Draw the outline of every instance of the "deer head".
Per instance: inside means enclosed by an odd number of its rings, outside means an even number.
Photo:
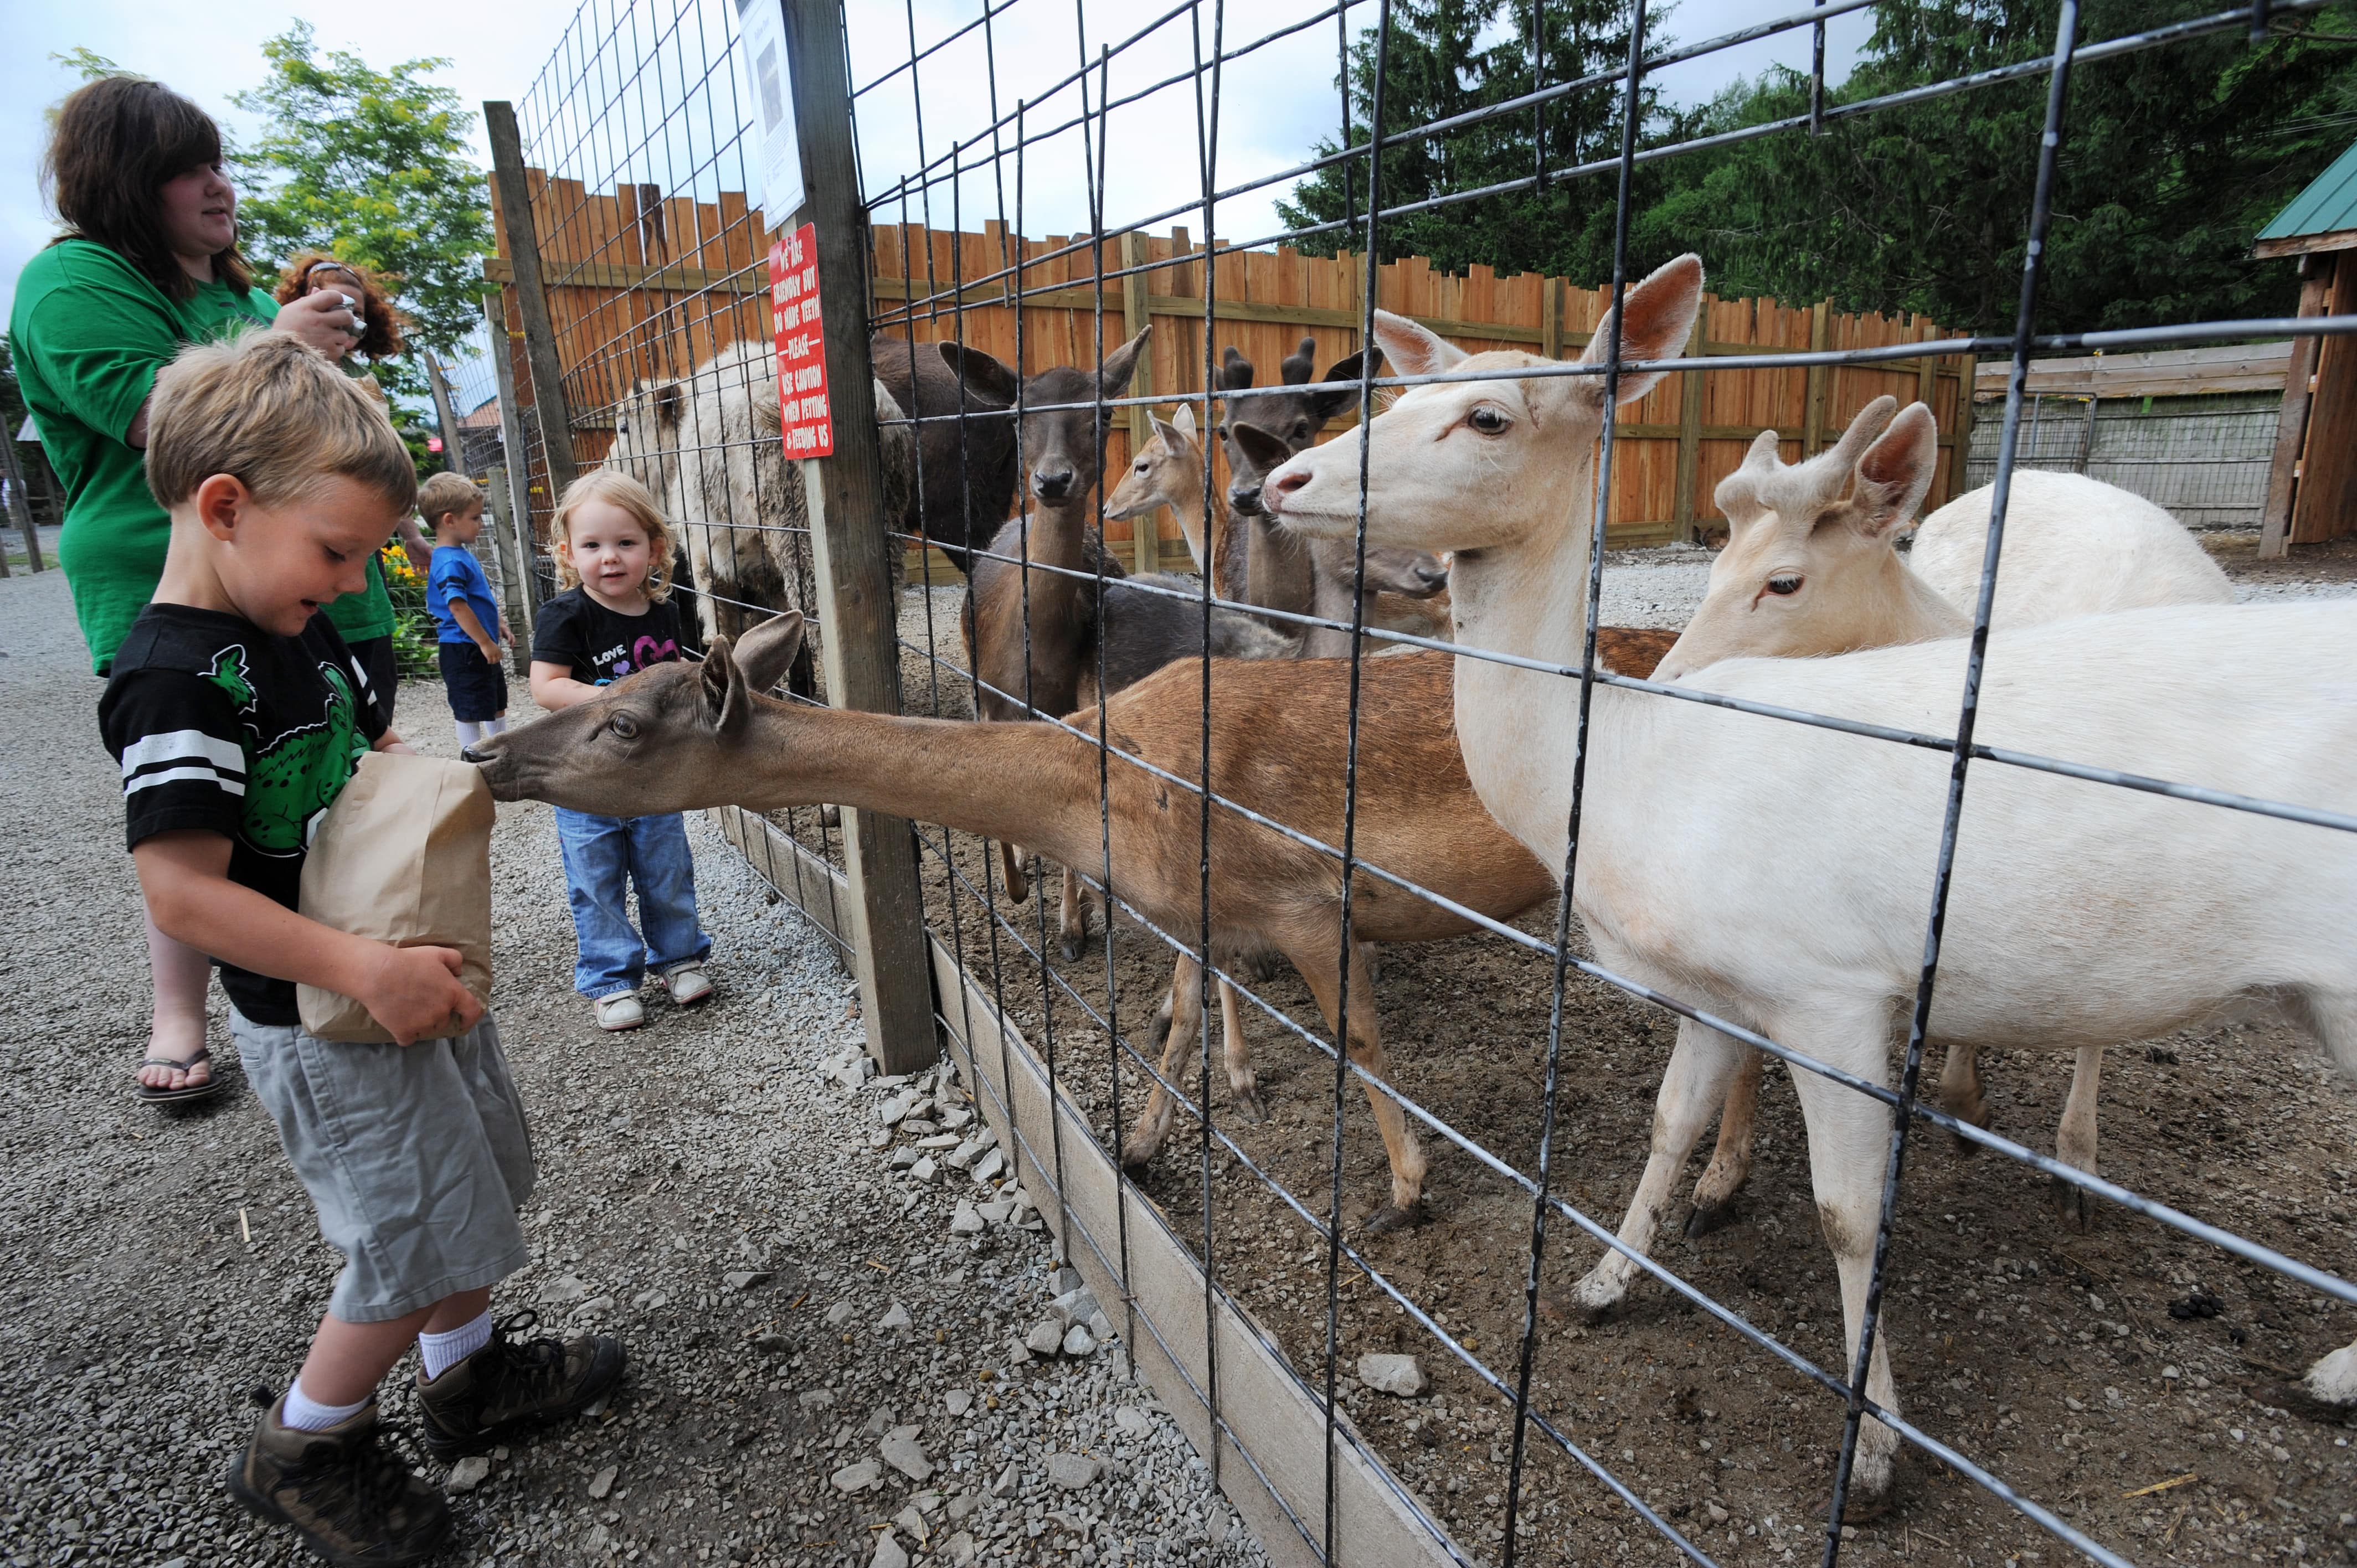
[[[479,766],[497,800],[539,799],[576,811],[622,817],[664,814],[740,801],[761,770],[745,758],[757,698],[785,677],[803,639],[803,617],[790,610],[747,632],[734,648],[726,638],[716,638],[700,665],[677,660],[655,664],[612,684],[596,697],[468,746],[463,756]]]
[[[1729,520],[1730,540],[1714,562],[1704,602],[1655,673],[1663,681],[1738,655],[1792,657],[1824,655],[1962,633],[1963,618],[1914,578],[1891,547],[1894,535],[1910,523],[1932,478],[1937,457],[1936,429],[1930,409],[1919,403],[1898,413],[1896,399],[1883,395],[1861,408],[1836,446],[1801,464],[1781,464],[1775,431],[1762,431],[1741,466],[1718,484],[1715,499]]]
[[[1350,538],[1357,529],[1361,442],[1367,450],[1369,543],[1434,552],[1483,550],[1584,528],[1594,486],[1593,450],[1604,419],[1605,376],[1560,374],[1540,378],[1473,376],[1409,388],[1359,432],[1295,455],[1264,481],[1263,504],[1287,526],[1318,537]],[[1620,356],[1624,361],[1672,358],[1683,345],[1699,305],[1704,275],[1697,257],[1673,260],[1626,292]],[[1512,350],[1469,355],[1406,318],[1378,311],[1374,334],[1396,370],[1407,375],[1557,368],[1542,357]],[[1631,371],[1618,378],[1618,400],[1626,403],[1651,391],[1664,372]],[[1598,327],[1582,362],[1602,364],[1613,336],[1609,314]]]
[[[1203,570],[1206,545],[1202,536],[1204,461],[1190,406],[1181,403],[1170,420],[1151,414],[1154,435],[1139,451],[1105,503],[1104,515],[1109,520],[1134,519],[1169,505],[1178,519],[1198,571]]]
[[[1228,398],[1221,431],[1231,467],[1228,503],[1242,515],[1262,515],[1261,478],[1286,456],[1312,446],[1327,421],[1356,403],[1367,354],[1361,350],[1334,363],[1320,382],[1312,383],[1316,340],[1305,336],[1295,352],[1280,362],[1282,384],[1296,391],[1253,397]],[[1232,345],[1225,349],[1218,382],[1222,391],[1238,392],[1253,387],[1256,372],[1254,364]],[[1247,432],[1265,440],[1249,452],[1239,440]],[[1381,374],[1381,350],[1375,351],[1374,373]]]
[[[1095,372],[1071,366],[1053,367],[1019,380],[1006,364],[980,350],[943,340],[936,349],[952,371],[991,400],[1011,406],[1019,393],[1024,409],[1017,429],[1026,485],[1034,499],[1049,504],[1064,504],[1083,498],[1096,483],[1102,466],[1104,435],[1114,424],[1118,411],[1104,410],[1101,428],[1095,408],[1055,406],[1091,403],[1097,398],[1118,398],[1125,393],[1148,333],[1145,330],[1112,351]]]

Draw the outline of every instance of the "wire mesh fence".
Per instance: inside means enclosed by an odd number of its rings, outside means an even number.
[[[1065,1250],[1114,1280],[1131,1350],[1202,1411],[1210,1458],[1267,1496],[1286,1561],[1976,1561],[2210,1562],[2241,1548],[2253,1498],[2346,1543],[2357,1461],[2327,1406],[2354,1402],[2346,1089],[2268,1047],[2307,1034],[2357,1072],[2357,818],[2344,606],[2178,607],[2012,626],[2005,586],[2054,566],[2032,467],[2094,468],[2092,406],[2025,395],[2031,355],[2287,337],[2282,319],[2041,332],[2037,291],[2075,74],[2319,9],[2282,0],[2095,38],[2066,0],[2045,53],[1872,101],[1824,102],[1822,29],[1850,0],[1670,47],[1632,3],[1626,58],[1427,124],[1386,119],[1389,0],[1262,15],[1188,0],[1148,16],[1000,3],[955,17],[791,3],[798,26],[841,31],[867,222],[985,241],[920,246],[868,300],[892,559],[920,546],[898,607],[899,706],[931,720],[839,730],[814,671],[795,677],[808,748],[747,760],[779,791],[913,820],[939,1026],[1014,1151],[991,1202],[1041,1201]],[[684,538],[682,586],[713,637],[796,609],[823,640],[847,587],[814,557],[806,467],[784,461],[748,99],[733,14],[714,3],[591,3],[520,106],[513,181],[540,277],[595,299],[548,326],[555,387],[511,344],[540,529],[568,470],[606,463],[640,475]],[[1705,352],[1702,258],[1631,266],[1631,182],[1648,163],[2011,83],[2043,88],[2017,327],[2006,336]],[[1553,352],[1464,349],[1387,307],[1385,226],[1418,213],[1600,183],[1616,191],[1612,276]],[[1767,435],[1717,489],[1735,533],[1683,639],[1603,625],[1598,607],[1615,499],[1646,479],[1620,425],[1676,425],[1709,378],[1765,369],[1813,378],[1803,430]],[[2009,356],[2013,372],[1958,603],[1910,631],[1823,552],[1837,543],[1878,563],[1954,449],[1900,396],[1962,356]],[[1685,142],[1639,137],[1647,81],[1680,62],[1777,37],[1819,40],[1808,113]],[[1361,269],[1343,352],[1315,341],[1278,373],[1222,356],[1225,322],[1249,318],[1251,258],[1324,235]],[[1613,142],[1455,195],[1396,198],[1383,154],[1451,145],[1595,93],[1617,97]],[[1229,174],[1219,124],[1234,81],[1342,81],[1335,151]],[[837,825],[805,807],[731,832],[859,961],[875,930],[839,907],[849,861]],[[1228,242],[1220,208],[1331,168],[1344,170],[1351,215]],[[1174,516],[1196,570],[1137,572],[1103,543],[1108,518]],[[1173,295],[1172,262],[1120,238],[1182,220],[1197,226],[1190,318],[1121,302]],[[1129,199],[1121,165],[1142,146],[1185,174],[1185,199]],[[1261,1400],[1314,1410],[1316,1458],[1271,1448]],[[2022,1142],[2057,1104],[2055,1051],[2079,1056],[2053,1157]],[[2207,1393],[2256,1367],[2273,1379],[2238,1426]],[[1004,360],[980,349],[967,313],[1010,303]],[[2094,1174],[2097,1072],[2110,1072],[2115,1133]],[[1759,1098],[1767,1058],[1787,1065],[1800,1117]],[[2290,1027],[2218,1028],[2246,1003],[2271,1004]],[[1719,1146],[1686,1203],[1687,1158],[1716,1120]],[[1025,301],[1068,310],[1085,309],[1043,344]],[[1183,1242],[1190,1273],[1147,1262],[1159,1236]],[[2047,1183],[2093,1241],[2043,1219]]]

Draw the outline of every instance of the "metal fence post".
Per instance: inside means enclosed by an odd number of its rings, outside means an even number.
[[[502,100],[484,102],[485,125],[493,157],[502,232],[507,242],[520,306],[534,391],[534,409],[544,439],[544,460],[554,491],[561,492],[576,477],[567,403],[544,283],[538,239],[534,229],[519,132],[512,104]]]
[[[801,462],[822,607],[821,651],[829,700],[839,707],[889,714],[899,711],[898,609],[889,567],[867,324],[869,236],[856,174],[840,0],[781,0],[806,191],[802,216],[814,224],[827,386],[834,428],[834,456]],[[843,812],[847,875],[859,918],[855,952],[866,1047],[887,1072],[918,1071],[938,1056],[915,837],[909,821],[846,808]]]

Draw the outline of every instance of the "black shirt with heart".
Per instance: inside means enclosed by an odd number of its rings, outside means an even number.
[[[677,607],[667,602],[651,602],[646,613],[635,616],[620,614],[594,600],[583,587],[577,586],[547,600],[535,618],[532,656],[535,661],[566,665],[573,679],[603,686],[650,665],[682,658],[682,624]]]

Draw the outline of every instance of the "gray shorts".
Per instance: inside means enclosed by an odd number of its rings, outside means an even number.
[[[245,1072],[275,1123],[288,1156],[317,1209],[321,1233],[348,1259],[329,1302],[329,1312],[349,1324],[396,1319],[458,1292],[484,1287],[524,1267],[530,1257],[515,1212],[534,1188],[536,1172],[522,1106],[489,1014],[466,1036],[412,1045],[328,1043],[294,1026],[258,1025],[232,1011],[231,1032]]]

